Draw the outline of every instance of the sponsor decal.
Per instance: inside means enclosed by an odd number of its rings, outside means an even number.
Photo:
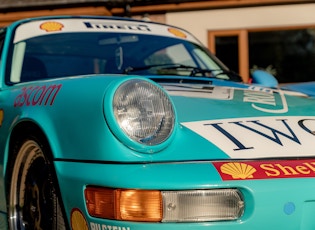
[[[170,95],[177,96],[182,96],[200,98],[205,98],[223,100],[229,100],[233,99],[234,95],[234,90],[233,88],[223,87],[216,87],[204,85],[200,85],[192,84],[193,85],[185,84],[186,85],[178,84],[162,84],[163,87],[168,91]]]
[[[59,84],[57,85],[49,85],[24,87],[21,91],[22,91],[15,99],[14,103],[14,107],[29,106],[40,106],[53,105],[53,104],[58,93],[62,86],[63,85]]]
[[[2,126],[3,121],[4,117],[4,113],[3,109],[0,109],[0,126]]]
[[[57,20],[48,20],[32,21],[24,23],[18,26],[16,30],[13,42],[16,43],[33,37],[45,35],[52,33],[60,33],[83,32],[106,32],[123,33],[146,34],[171,37],[174,37],[174,35],[168,31],[169,26],[159,24],[155,24],[143,22],[137,22],[126,20],[97,19],[87,18],[81,17],[83,18],[61,18]],[[199,44],[201,43],[197,40],[190,33],[186,33],[184,38],[177,36],[178,39],[183,39],[188,40],[195,43]]]
[[[247,103],[251,103],[251,105],[254,109],[262,111],[268,113],[284,113],[288,112],[288,107],[286,99],[284,94],[283,91],[279,90],[279,91],[269,89],[265,89],[258,87],[251,87],[251,90],[247,91],[244,91],[244,97],[243,101]]]
[[[132,228],[128,227],[114,226],[112,225],[100,224],[92,222],[90,222],[90,229],[93,230],[129,230]]]
[[[86,28],[90,29],[107,30],[129,31],[139,31],[150,32],[151,30],[148,25],[144,24],[135,24],[120,22],[112,22],[100,21],[97,21],[93,22],[83,22],[86,27]]]
[[[71,229],[74,230],[88,230],[88,224],[81,210],[77,208],[73,208],[71,212]]]
[[[233,162],[214,162],[213,164],[221,176],[222,180],[243,180],[266,179],[289,178],[298,178],[315,177],[315,160],[309,159],[305,159],[303,160],[291,160],[255,161]]]
[[[168,30],[169,32],[177,37],[183,38],[187,38],[187,35],[178,29],[174,28],[168,28]]]
[[[315,138],[315,117],[307,116],[303,117],[291,116],[286,116],[282,117],[267,117],[245,118],[220,120],[202,121],[182,123],[185,126],[211,142],[232,158],[237,158],[246,159],[268,157],[280,157],[315,156],[314,148]]]
[[[53,21],[48,21],[50,22],[45,22],[40,25],[40,29],[43,30],[47,31],[45,32],[50,32],[61,31],[64,26],[61,23]]]

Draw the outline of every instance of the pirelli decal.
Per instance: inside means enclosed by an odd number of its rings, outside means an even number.
[[[300,178],[315,177],[315,159],[307,159],[303,160],[285,160],[263,161],[254,161],[232,162],[217,162],[213,163],[213,164],[224,181],[229,180],[245,180],[266,179],[289,178]]]

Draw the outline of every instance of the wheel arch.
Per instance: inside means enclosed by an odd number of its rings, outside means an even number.
[[[31,121],[22,121],[17,124],[12,130],[10,136],[8,147],[7,163],[8,163],[12,160],[11,158],[13,157],[11,153],[14,151],[15,145],[16,142],[28,136],[35,136],[45,143],[46,144],[50,151],[50,153],[52,153],[52,149],[51,148],[47,137],[45,133],[41,127],[35,123]],[[52,156],[48,156],[51,157],[52,159]]]
[[[10,182],[12,170],[12,165],[14,165],[16,153],[23,142],[29,138],[37,140],[40,147],[45,150],[45,157],[48,158],[51,163],[52,175],[56,183],[56,192],[60,199],[63,216],[66,217],[66,214],[61,193],[57,174],[53,163],[54,158],[52,152],[52,150],[48,136],[45,132],[39,125],[34,122],[30,121],[21,121],[12,129],[8,143],[6,162],[5,175],[5,193],[8,200],[8,195],[10,191]],[[66,223],[66,229],[68,229],[68,223]]]
[[[6,150],[5,162],[4,166],[6,186],[5,190],[7,195],[8,191],[8,186],[10,179],[10,173],[11,169],[10,168],[13,163],[14,163],[14,159],[15,155],[13,154],[15,150],[16,147],[17,149],[16,143],[18,143],[18,141],[23,141],[24,138],[28,136],[35,136],[40,138],[40,140],[44,142],[49,150],[49,156],[46,157],[49,157],[51,161],[52,159],[52,154],[51,156],[52,151],[48,141],[47,137],[41,127],[39,126],[35,123],[31,121],[22,121],[15,125],[11,132],[8,142],[7,151]]]

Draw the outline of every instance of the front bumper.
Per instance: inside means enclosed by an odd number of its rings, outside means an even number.
[[[304,230],[311,229],[315,229],[315,220],[312,215],[315,211],[315,178],[271,179],[245,180],[227,180],[223,181],[216,169],[211,162],[164,163],[140,164],[106,164],[74,162],[65,162],[57,161],[55,165],[61,191],[63,201],[67,215],[68,221],[74,210],[79,210],[87,222],[90,230],[98,229],[107,230],[131,230],[135,229],[139,230],[184,229],[192,229],[201,230],[208,229],[221,230],[233,228],[235,230],[242,229],[278,229],[282,228],[295,230],[298,229]],[[145,190],[159,190],[163,191],[186,190],[198,190],[226,188],[236,188],[242,193],[245,205],[245,209],[243,214],[239,219],[231,221],[198,222],[194,223],[157,223],[118,221],[104,219],[92,217],[87,212],[84,195],[84,191],[86,187],[90,185],[113,188],[125,188]]]

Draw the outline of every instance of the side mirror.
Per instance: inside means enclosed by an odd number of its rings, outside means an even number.
[[[274,76],[267,72],[262,70],[256,70],[251,74],[252,76],[252,82],[253,84],[257,84],[262,86],[275,88],[278,87],[278,82],[276,78]]]

